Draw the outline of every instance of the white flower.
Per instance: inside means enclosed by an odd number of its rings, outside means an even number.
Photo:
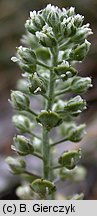
[[[92,44],[86,39],[85,40],[85,44],[89,46]]]
[[[43,25],[43,32],[53,33],[52,28],[53,27],[50,27],[47,23],[44,27]]]
[[[19,46],[17,49],[20,51],[26,51],[27,48],[22,46]]]
[[[14,62],[18,62],[20,60],[16,57],[11,57],[11,60]]]
[[[36,11],[34,10],[35,11],[30,11],[30,18],[33,19],[36,15]]]
[[[48,4],[46,8],[48,10],[50,10],[56,12],[58,9],[57,5],[56,8],[54,5]]]
[[[83,16],[79,14],[75,15],[74,18],[76,20],[80,20],[78,21],[83,20],[84,20],[84,16]]]
[[[66,9],[64,8],[62,8],[62,12],[63,12],[65,16],[66,14]]]
[[[69,12],[70,16],[73,15],[74,15],[75,11],[75,8],[74,7],[70,7],[70,9],[66,12]]]
[[[43,35],[43,33],[38,31],[36,33],[36,37],[40,40]]]

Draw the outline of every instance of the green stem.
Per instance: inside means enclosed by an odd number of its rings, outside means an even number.
[[[41,177],[35,174],[31,173],[28,171],[24,171],[23,175],[24,174],[26,174],[31,176],[36,179],[42,178]]]
[[[43,160],[43,157],[39,154],[35,152],[33,153],[32,154],[32,155],[42,160]]]
[[[70,88],[66,88],[66,89],[56,92],[55,97],[56,97],[65,93],[69,92],[70,90]]]
[[[52,152],[50,152],[49,134],[49,132],[46,127],[43,127],[43,142],[42,140],[43,146],[43,173],[44,179],[52,181],[53,179],[53,173],[51,171],[51,167],[53,162],[52,159]],[[48,90],[48,99],[46,105],[46,110],[49,111],[47,110],[52,110],[52,106],[54,101],[54,94],[55,80],[56,82],[55,77],[56,76],[53,69],[53,68],[50,69],[50,74]],[[57,46],[55,49],[51,49],[52,59],[52,67],[53,67],[57,65],[57,59],[58,55]],[[48,198],[53,199],[54,199],[54,196],[53,195]]]
[[[50,70],[52,68],[48,65],[47,65],[42,62],[38,60],[37,59],[37,64],[41,66]]]
[[[42,138],[38,136],[38,135],[33,132],[29,131],[31,132],[28,131],[28,133],[29,133],[34,137],[35,137],[40,140],[42,139]]]
[[[33,110],[29,109],[26,111],[35,116],[39,115],[37,114],[36,114]]]
[[[50,169],[53,170],[58,169],[63,167],[59,165],[55,166]]]
[[[51,71],[50,69],[50,77],[49,88],[48,99],[47,106],[47,110],[51,110],[52,108],[54,97],[54,86],[55,82],[54,77],[55,76],[52,69]]]
[[[44,126],[43,128],[43,175],[44,179],[49,180],[50,174],[49,176],[50,170],[50,150],[49,139],[49,135],[48,131]]]
[[[67,138],[66,137],[56,142],[51,144],[50,147],[53,147],[63,142],[67,141]]]

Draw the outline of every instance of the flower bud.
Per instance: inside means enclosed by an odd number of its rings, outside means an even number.
[[[13,157],[8,157],[6,160],[6,161],[9,165],[13,173],[17,175],[20,174],[24,173],[25,171],[26,165],[24,160],[12,158]]]
[[[67,11],[67,16],[69,16],[69,17],[74,15],[75,13],[75,8],[74,7],[70,7]]]
[[[25,133],[30,132],[32,124],[31,124],[30,120],[26,117],[22,115],[14,115],[12,120],[16,127],[23,133]]]
[[[36,34],[37,39],[38,39],[42,46],[43,45],[45,47],[51,47],[56,46],[56,40],[53,34],[52,28],[47,25],[46,24],[43,28],[43,31],[41,32],[37,31]]]
[[[85,42],[79,46],[77,46],[77,47],[73,52],[73,54],[72,53],[71,51],[71,55],[73,55],[72,57],[73,60],[78,61],[82,61],[86,56],[90,48],[91,43],[86,40],[85,41]]]
[[[17,53],[19,58],[22,63],[30,65],[36,65],[36,56],[32,49],[28,48],[26,48],[21,46],[17,48]]]
[[[77,28],[82,26],[82,24],[84,20],[84,16],[78,14],[74,16],[74,24]]]
[[[71,90],[76,93],[85,93],[89,87],[92,87],[91,80],[91,78],[87,77],[81,77],[77,76],[79,77],[74,77],[74,78],[71,83]]]
[[[64,110],[72,113],[76,113],[77,111],[80,112],[86,109],[86,101],[81,98],[80,96],[77,96],[73,98],[68,101],[64,108]]]
[[[36,12],[36,11],[31,12],[33,11],[30,12],[30,17],[33,24],[33,26],[35,26],[37,30],[42,30],[42,28],[45,24],[45,22],[41,14],[37,13]]]
[[[80,126],[73,126],[73,125],[69,127],[68,126],[67,132],[67,136],[69,141],[76,142],[82,141],[81,140],[83,137],[85,133],[84,128],[85,130],[85,124],[81,124]]]
[[[11,94],[11,103],[15,109],[20,110],[27,110],[29,107],[30,103],[29,99],[26,94],[23,93],[19,91],[12,91]]]
[[[29,78],[29,91],[33,94],[43,94],[41,93],[45,94],[47,90],[47,83],[44,78],[43,78],[39,76],[38,76],[35,72],[33,76]]]
[[[35,32],[38,31],[38,27],[37,29],[36,27],[33,23],[31,19],[28,19],[25,24],[25,28],[28,29],[26,30],[32,34],[33,34],[37,33]]]
[[[60,33],[60,23],[59,16],[58,12],[52,11],[51,10],[47,17],[47,21],[48,25],[52,27],[53,28],[53,32],[54,30],[57,34]]]
[[[48,130],[53,129],[51,128],[56,127],[62,123],[62,120],[58,114],[52,111],[40,111],[42,112],[38,115],[37,119],[37,122],[41,123],[44,127],[48,128],[46,129]]]
[[[73,169],[77,164],[81,158],[81,150],[79,149],[77,150],[67,151],[62,154],[64,155],[61,155],[58,161],[59,163],[60,164],[66,168],[69,169]]]
[[[67,37],[74,35],[76,31],[76,29],[74,25],[74,18],[72,17],[68,17],[70,18],[64,18],[62,23],[61,24],[61,31],[64,36]]]
[[[87,24],[78,29],[75,35],[71,38],[71,42],[73,42],[74,44],[74,42],[79,44],[85,40],[89,35],[93,34],[92,30],[89,28],[88,29],[89,25]]]
[[[17,135],[17,136],[13,138],[13,143],[15,144],[12,145],[12,149],[16,151],[19,155],[23,156],[28,155],[33,153],[34,149],[32,144],[30,140],[27,138],[21,135]]]
[[[56,189],[55,185],[51,182],[47,180],[42,179],[38,179],[34,181],[33,181],[31,185],[31,189],[36,193],[37,193],[42,197],[49,195],[55,192],[56,190]]]
[[[48,15],[52,12],[53,13],[60,12],[61,10],[56,6],[49,4],[48,4],[44,10],[43,9],[42,14],[46,22],[47,22]]]

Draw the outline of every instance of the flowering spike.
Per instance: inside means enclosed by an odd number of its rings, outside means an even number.
[[[18,188],[17,193],[21,198],[34,199],[34,198],[41,199],[57,199],[57,188],[54,184],[61,175],[59,174],[64,174],[66,177],[61,180],[70,179],[79,179],[74,177],[78,175],[74,168],[78,163],[81,157],[81,150],[74,149],[63,153],[59,158],[57,166],[55,156],[56,151],[53,151],[52,148],[61,143],[66,141],[75,142],[79,142],[83,137],[85,133],[85,124],[76,125],[76,117],[80,115],[86,108],[86,101],[78,94],[86,92],[91,85],[91,78],[87,77],[80,77],[74,66],[74,63],[81,62],[86,56],[89,51],[91,43],[87,39],[92,33],[89,23],[83,25],[84,16],[75,13],[75,8],[73,7],[61,9],[54,5],[48,4],[45,8],[37,12],[35,10],[30,12],[30,16],[25,24],[27,34],[22,39],[24,46],[19,46],[17,49],[16,57],[12,57],[11,60],[17,63],[23,71],[23,79],[18,82],[19,90],[11,92],[11,103],[17,112],[13,117],[13,122],[21,134],[22,133],[31,136],[30,138],[20,135],[16,135],[13,140],[12,149],[16,151],[22,157],[31,154],[44,161],[40,168],[40,176],[34,175],[28,171],[24,160],[18,159],[8,158],[8,162],[14,174],[27,174],[23,175],[24,179],[21,183],[22,186]],[[33,98],[36,98],[37,102],[37,110],[39,107],[39,111],[37,114],[30,108],[30,104],[35,106],[36,103]],[[59,133],[64,136],[58,141],[52,141],[54,138],[53,131],[58,138]],[[83,194],[73,196],[74,199],[82,199]],[[69,95],[72,95],[76,92],[76,96],[69,99]],[[64,95],[68,92],[69,94],[66,100]],[[33,103],[30,103],[30,97],[34,97],[31,99]],[[31,170],[34,168],[32,163]],[[69,199],[73,197],[71,196],[66,198]],[[58,169],[57,173],[54,169]],[[72,170],[72,175],[69,174]],[[56,130],[52,131],[54,127]]]

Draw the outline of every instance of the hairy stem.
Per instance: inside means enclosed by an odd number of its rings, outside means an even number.
[[[50,150],[49,136],[49,132],[44,126],[43,128],[43,174],[45,179],[48,180],[52,181],[53,179],[53,171],[52,173],[50,168],[51,167],[53,163],[52,156],[52,152]],[[49,85],[48,90],[48,99],[46,105],[46,110],[49,111],[47,110],[52,110],[52,106],[54,102],[54,94],[55,80],[55,76],[56,76],[54,72],[53,67],[57,65],[57,58],[58,54],[57,47],[55,49],[51,49],[52,59],[52,69],[50,71]],[[54,199],[53,194],[50,198],[49,196],[50,199]]]
[[[66,137],[56,142],[51,144],[50,147],[53,147],[59,144],[68,140]]]
[[[70,88],[67,88],[63,90],[59,90],[59,91],[55,93],[55,97],[61,95],[65,93],[70,92]]]
[[[49,180],[50,176],[50,150],[49,139],[49,135],[48,131],[44,126],[43,128],[43,175],[44,179]]]

